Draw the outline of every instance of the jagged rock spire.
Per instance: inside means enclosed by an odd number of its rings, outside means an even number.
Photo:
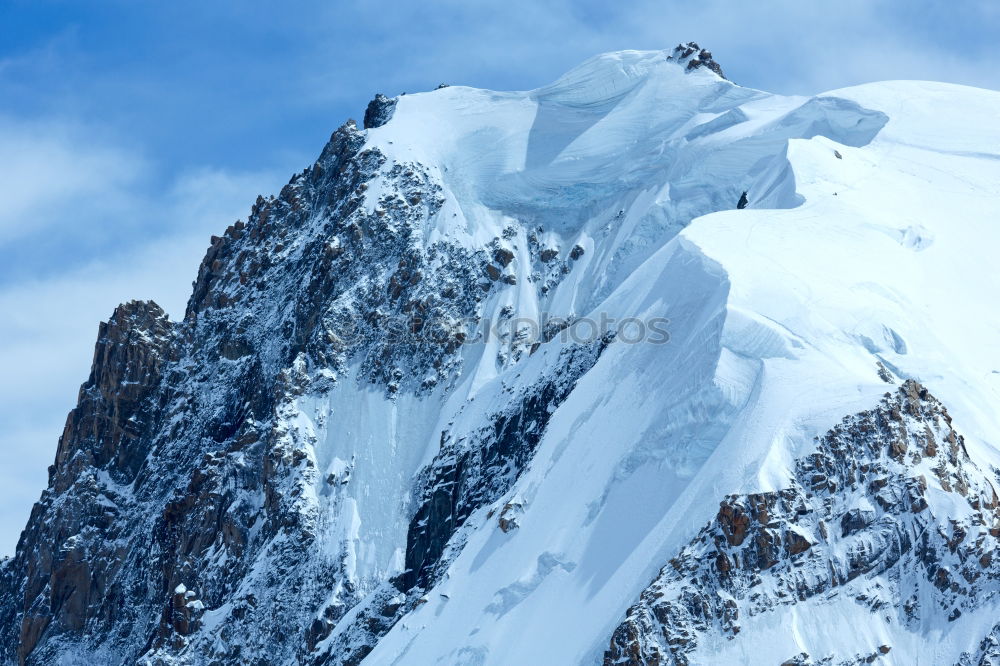
[[[675,48],[672,55],[668,56],[668,60],[674,60],[681,64],[686,65],[686,70],[694,70],[700,67],[704,67],[712,71],[722,78],[726,79],[721,66],[715,61],[711,52],[706,49],[701,48],[697,43],[692,41],[685,44],[678,44]]]
[[[370,129],[380,127],[386,124],[392,117],[397,102],[397,98],[390,98],[379,92],[369,103],[366,109],[363,122],[364,129]]]

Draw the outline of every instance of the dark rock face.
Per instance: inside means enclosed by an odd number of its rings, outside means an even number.
[[[821,595],[828,599],[844,594],[875,613],[891,613],[900,624],[916,628],[934,620],[951,620],[997,596],[1000,564],[982,555],[1000,547],[1000,503],[989,480],[970,460],[944,406],[912,379],[884,399],[876,409],[848,417],[817,442],[817,451],[797,461],[791,486],[778,492],[727,496],[714,519],[664,567],[614,632],[603,664],[688,664],[701,639],[713,634],[737,641],[744,620]],[[930,483],[969,507],[969,517],[959,520],[934,514],[927,499]],[[969,656],[969,663],[985,663],[980,655],[997,653],[996,631],[984,640],[978,657]],[[858,654],[844,663],[871,663],[892,649],[886,644],[873,654]],[[832,657],[812,658],[804,653],[790,658],[788,664],[835,663]],[[932,470],[933,480],[924,476],[924,469]]]
[[[108,322],[100,325],[91,374],[86,384],[81,387],[77,407],[69,414],[57,452],[53,477],[64,481],[75,476],[74,471],[90,466],[109,470],[123,482],[130,483],[147,452],[140,448],[143,437],[151,432],[157,410],[154,405],[146,405],[147,400],[158,387],[168,362],[176,359],[173,326],[162,309],[153,302],[133,302],[117,307]],[[56,491],[65,489],[57,483]]]
[[[118,307],[108,322],[101,324],[90,377],[80,390],[78,406],[69,414],[50,475],[50,487],[33,510],[28,529],[22,535],[15,558],[7,564],[8,584],[1,589],[8,595],[19,586],[23,591],[20,604],[7,597],[0,602],[0,623],[4,645],[15,649],[18,662],[25,662],[43,636],[54,634],[80,635],[91,620],[96,627],[110,628],[123,610],[112,606],[125,594],[112,578],[126,555],[116,544],[98,544],[95,536],[116,531],[119,518],[131,501],[109,489],[133,482],[149,452],[150,438],[162,422],[164,403],[158,390],[167,368],[177,360],[178,336],[174,326],[155,302],[132,302]],[[95,551],[108,550],[107,557],[94,558]],[[46,517],[58,511],[59,521],[49,521]]]
[[[672,55],[668,59],[677,61],[685,66],[688,71],[694,70],[700,68],[704,68],[708,69],[724,79],[726,78],[720,65],[715,61],[711,52],[702,48],[696,42],[689,42],[686,44],[680,44],[674,49]]]
[[[386,124],[391,118],[395,110],[397,99],[388,97],[380,93],[368,103],[364,116],[363,125],[364,129],[370,129],[380,127]]]

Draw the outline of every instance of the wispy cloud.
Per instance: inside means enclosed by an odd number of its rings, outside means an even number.
[[[6,158],[0,169],[3,198],[8,202],[0,216],[0,253],[5,258],[25,255],[25,246],[46,247],[49,254],[33,257],[37,271],[5,272],[0,289],[0,367],[5,368],[0,386],[0,448],[6,460],[1,467],[0,553],[12,551],[32,505],[45,485],[45,470],[52,460],[65,415],[75,405],[77,388],[88,375],[98,322],[106,319],[117,304],[134,298],[157,300],[175,319],[181,316],[209,236],[245,214],[257,193],[275,191],[285,176],[265,171],[237,172],[216,168],[191,168],[180,173],[159,192],[149,186],[149,175],[161,165],[118,146],[82,137],[62,122],[20,123],[0,122],[0,153]],[[89,235],[103,237],[105,242],[88,241],[86,251],[76,252],[76,240]]]
[[[337,62],[335,67],[304,66],[299,79],[305,96],[343,104],[345,94],[366,95],[378,88],[391,93],[427,89],[442,79],[475,86],[528,89],[548,82],[564,70],[595,53],[612,50],[669,48],[680,41],[696,40],[714,51],[733,79],[750,86],[780,92],[807,94],[876,80],[906,78],[936,79],[1000,89],[1000,42],[991,36],[1000,28],[1000,16],[995,3],[983,2],[964,4],[961,11],[931,0],[903,3],[887,0],[765,0],[755,3],[735,3],[730,0],[702,0],[696,3],[667,0],[633,0],[616,4],[595,0],[509,1],[504,3],[446,0],[432,4],[401,2],[385,15],[373,16],[368,2],[353,0],[330,5],[326,13],[313,18],[324,28],[303,57],[316,63]],[[294,29],[279,22],[277,30]]]
[[[117,147],[92,140],[84,129],[60,122],[44,122],[0,117],[0,179],[2,183],[4,205],[0,209],[0,247],[16,239],[41,233],[57,233],[73,229],[75,223],[101,216],[113,219],[135,203],[130,200],[130,191],[145,175],[148,166],[142,158]]]

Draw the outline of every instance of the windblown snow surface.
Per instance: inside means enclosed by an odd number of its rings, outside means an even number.
[[[997,461],[1000,438],[1000,310],[994,305],[1000,289],[1000,93],[930,82],[884,82],[808,97],[783,97],[739,87],[703,69],[688,72],[658,52],[620,52],[593,58],[546,88],[524,93],[501,93],[455,86],[400,98],[391,122],[370,132],[368,141],[393,159],[425,164],[444,185],[447,204],[426,233],[479,247],[513,225],[517,285],[491,297],[486,314],[510,305],[521,318],[541,313],[670,319],[670,344],[612,344],[553,414],[530,466],[503,501],[477,511],[467,522],[465,543],[425,602],[400,621],[364,661],[371,664],[599,664],[611,633],[655,573],[717,512],[720,498],[730,493],[776,490],[788,485],[790,464],[843,416],[874,406],[887,387],[876,371],[879,360],[895,377],[919,379],[952,410],[973,459],[985,468]],[[891,643],[890,663],[951,663],[977,645],[999,615],[994,607],[946,626],[900,627],[846,599],[784,606],[750,620],[736,639],[700,647],[694,663],[779,663],[795,653],[848,655]],[[557,338],[509,369],[495,361],[498,348],[468,346],[463,377],[442,405],[400,403],[364,413],[394,423],[406,411],[410,442],[431,455],[445,420],[455,433],[478,424],[511,385],[529,385],[560,350]],[[575,244],[585,249],[573,270],[544,296],[531,281],[526,232],[542,227],[541,241],[566,255]],[[397,432],[381,463],[414,474],[420,456],[397,452]],[[491,514],[510,500],[524,505],[515,530],[501,531]],[[377,553],[387,548],[361,511],[361,547]],[[734,210],[743,190],[749,191],[750,208]]]

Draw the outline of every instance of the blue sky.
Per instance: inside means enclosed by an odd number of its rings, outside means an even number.
[[[360,118],[372,94],[427,90],[442,82],[500,89],[526,89],[543,85],[588,56],[608,50],[664,48],[693,39],[712,50],[732,81],[780,93],[808,94],[879,79],[932,79],[1000,89],[1000,4],[994,0],[893,0],[629,1],[482,1],[187,2],[0,0],[0,303],[0,526],[0,553],[10,553],[45,480],[63,422],[88,371],[97,325],[122,300],[151,297],[179,317],[209,236],[245,214],[258,193],[271,193],[316,156],[333,129],[349,117]]]

